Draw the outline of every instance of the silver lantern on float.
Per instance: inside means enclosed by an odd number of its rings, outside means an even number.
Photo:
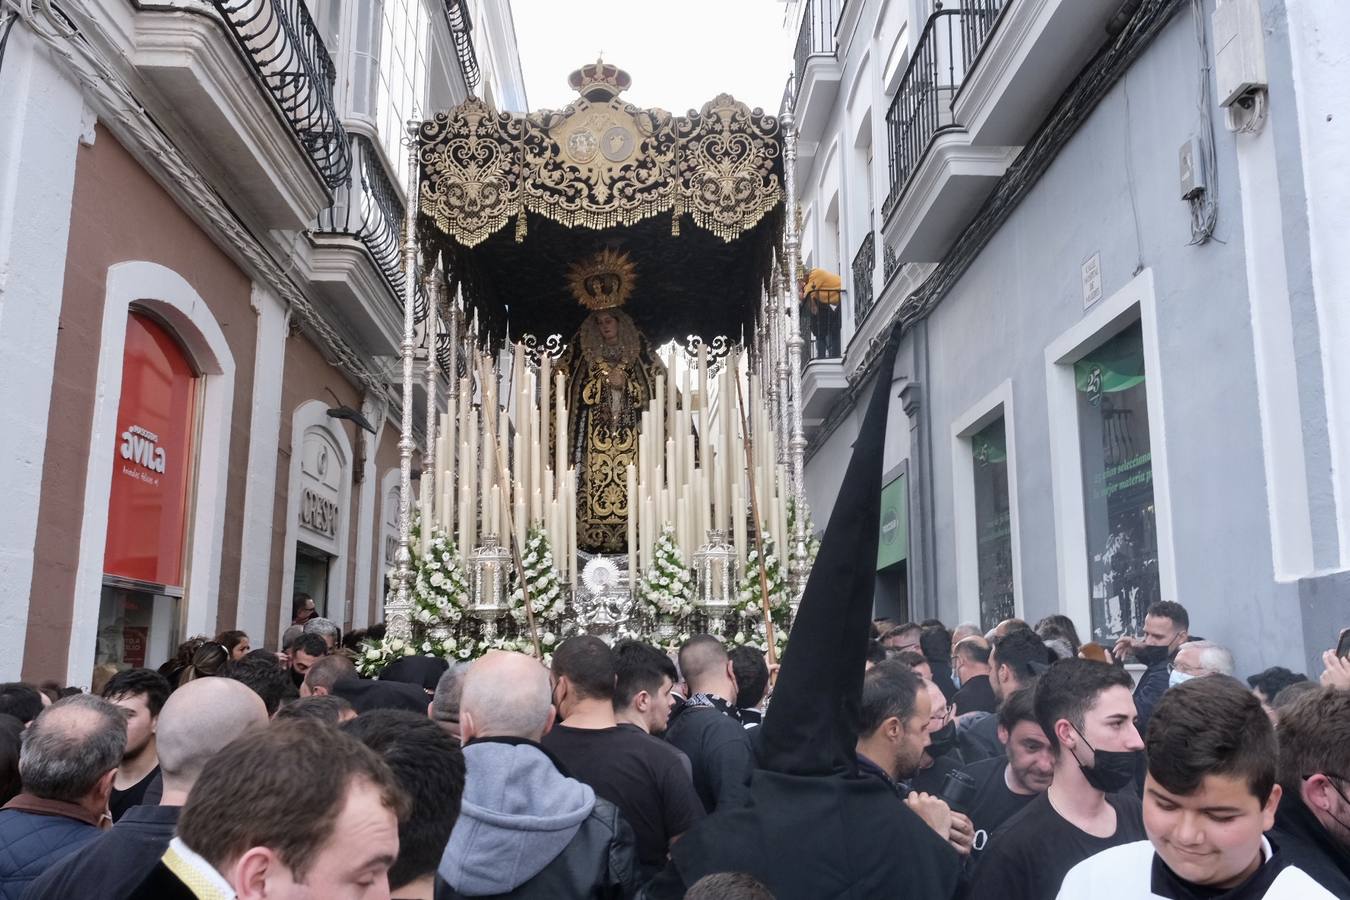
[[[468,556],[471,573],[471,614],[484,623],[484,640],[491,641],[497,637],[497,623],[509,610],[508,596],[511,555],[507,549],[501,546],[497,535],[489,533],[482,536],[483,543]]]

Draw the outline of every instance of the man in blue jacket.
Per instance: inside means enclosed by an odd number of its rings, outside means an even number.
[[[126,726],[123,714],[107,700],[83,694],[62,699],[39,715],[24,733],[19,765],[22,791],[0,810],[0,900],[19,900],[32,880],[57,861],[87,843],[112,823],[107,809],[115,773],[126,744]]]

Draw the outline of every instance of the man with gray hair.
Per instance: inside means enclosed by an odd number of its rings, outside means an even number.
[[[49,868],[29,886],[24,900],[63,900],[77,896],[83,900],[121,900],[139,884],[162,857],[173,836],[182,806],[207,760],[242,733],[268,725],[268,715],[262,698],[242,682],[229,678],[207,678],[190,681],[171,694],[159,714],[157,731],[159,763],[163,778],[163,793],[157,806],[132,806],[111,830]]]
[[[460,723],[460,707],[464,679],[470,666],[468,662],[462,661],[453,664],[440,676],[433,696],[428,705],[428,716],[450,734],[457,742],[461,742]]]
[[[1209,640],[1196,640],[1181,644],[1170,666],[1169,688],[1192,678],[1216,675],[1233,675],[1235,668],[1233,654],[1226,648]]]
[[[316,634],[323,638],[331,653],[341,642],[341,632],[337,624],[327,618],[317,617],[310,620],[304,624],[304,634]]]
[[[539,742],[555,721],[547,671],[535,658],[519,653],[493,651],[473,663],[465,676],[460,704],[460,722],[466,773],[461,810],[437,870],[450,889],[444,896],[451,898],[508,895],[519,900],[534,898],[631,896],[636,888],[634,834],[614,805],[596,796],[592,788],[563,774]]]
[[[63,699],[42,712],[23,734],[19,765],[22,792],[0,808],[0,900],[19,900],[31,881],[63,857],[92,840],[111,823],[108,805],[118,764],[123,756],[127,737],[126,719],[119,709],[107,701],[86,693]]]

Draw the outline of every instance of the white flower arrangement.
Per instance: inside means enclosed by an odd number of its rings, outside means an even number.
[[[467,576],[458,563],[456,548],[448,533],[438,526],[434,526],[427,554],[415,553],[413,562],[414,579],[411,591],[412,613],[415,629],[420,626],[426,629],[453,624],[461,619],[468,601],[469,589]]]
[[[693,612],[695,595],[693,573],[686,564],[674,538],[674,530],[666,525],[654,544],[652,565],[644,574],[637,587],[637,600],[652,614],[680,619]]]
[[[530,608],[542,633],[546,622],[554,622],[562,616],[566,609],[567,597],[560,575],[554,565],[554,561],[547,533],[540,527],[531,528],[522,552],[522,563],[525,581],[528,586],[530,595]],[[517,579],[513,577],[513,588],[509,597],[510,613],[517,623],[524,625],[528,620],[525,608],[524,593]]]

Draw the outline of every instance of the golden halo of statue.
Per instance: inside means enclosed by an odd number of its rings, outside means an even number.
[[[612,309],[624,305],[630,297],[637,277],[636,269],[627,252],[617,251],[605,248],[588,259],[572,264],[568,271],[568,284],[573,295],[579,304],[590,310]]]

